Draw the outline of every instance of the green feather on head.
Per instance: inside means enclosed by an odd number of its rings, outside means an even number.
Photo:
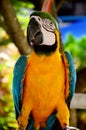
[[[41,17],[42,19],[46,19],[46,18],[51,20],[54,24],[57,30],[59,30],[59,25],[57,21],[56,21],[54,17],[53,17],[49,14],[45,12],[36,11],[34,12],[29,16],[35,16],[33,15]]]

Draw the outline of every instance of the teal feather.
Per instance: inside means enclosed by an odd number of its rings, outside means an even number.
[[[72,98],[75,91],[76,79],[76,71],[73,59],[70,53],[66,52],[65,51],[65,55],[69,65],[68,67],[69,71],[69,95],[66,101],[68,106],[69,107],[70,107],[70,103]]]
[[[21,108],[21,104],[22,106],[21,101],[22,97],[23,83],[24,74],[27,62],[27,57],[25,56],[21,56],[16,63],[14,69],[14,71],[13,75],[14,73],[13,78],[13,85],[12,90],[14,102],[16,116],[16,120],[20,114]]]

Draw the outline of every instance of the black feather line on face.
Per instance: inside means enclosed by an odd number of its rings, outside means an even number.
[[[57,40],[54,44],[49,46],[50,45],[35,45],[35,43],[33,47],[35,52],[35,53],[39,54],[43,54],[48,55],[52,53],[53,51],[54,53],[57,47]]]

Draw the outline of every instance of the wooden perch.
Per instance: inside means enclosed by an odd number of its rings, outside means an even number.
[[[66,0],[60,0],[57,5],[56,10],[57,8],[57,13],[59,11],[63,4]]]
[[[75,93],[71,102],[71,107],[70,105],[71,109],[86,109],[86,94],[78,93],[77,94]]]

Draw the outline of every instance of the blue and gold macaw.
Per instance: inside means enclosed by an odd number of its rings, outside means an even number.
[[[30,56],[21,56],[16,63],[14,70],[13,85],[13,94],[15,110],[16,114],[16,118],[18,122],[19,128],[17,129],[22,130],[53,130],[53,127],[55,123],[55,120],[58,119],[61,125],[62,129],[63,129],[67,130],[72,128],[70,127],[69,126],[69,120],[70,116],[69,109],[71,100],[73,96],[75,90],[76,78],[76,73],[75,69],[74,62],[70,53],[64,51],[63,47],[62,46],[59,28],[58,22],[50,15],[47,13],[46,13],[38,11],[32,13],[30,17],[30,21],[27,28],[27,38],[29,43],[32,48],[32,51]],[[74,128],[71,129],[74,130]]]

